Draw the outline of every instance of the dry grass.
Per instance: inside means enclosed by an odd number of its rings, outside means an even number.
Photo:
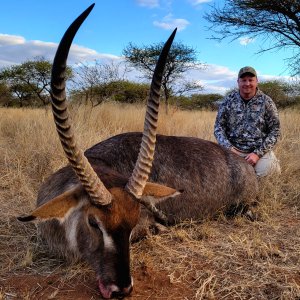
[[[251,222],[243,218],[211,220],[203,223],[187,222],[171,228],[166,233],[148,238],[132,246],[132,261],[133,275],[137,280],[137,286],[131,298],[138,299],[300,299],[300,218],[299,214],[300,192],[300,111],[282,111],[280,115],[282,124],[282,138],[275,151],[281,162],[282,174],[261,183],[261,202],[257,209],[259,220]],[[0,292],[0,299],[37,299],[34,295],[41,295],[42,287],[41,278],[28,287],[18,282],[25,273],[27,282],[33,276],[43,276],[51,286],[45,299],[72,299],[62,295],[63,291],[76,290],[76,281],[85,285],[80,288],[87,291],[86,296],[79,297],[77,292],[76,299],[95,299],[99,296],[96,290],[87,284],[93,277],[93,272],[84,265],[67,266],[63,261],[49,255],[46,248],[39,242],[34,225],[16,222],[16,216],[30,211],[35,206],[35,197],[40,183],[50,174],[66,163],[54,129],[51,113],[47,110],[15,109],[0,109]],[[92,110],[88,107],[72,108],[72,115],[81,146],[86,148],[110,136],[127,131],[139,131],[143,128],[144,106],[124,106],[108,103]],[[163,134],[194,136],[214,140],[213,135],[214,112],[188,112],[172,110],[169,116],[165,116],[161,109],[159,132]]]

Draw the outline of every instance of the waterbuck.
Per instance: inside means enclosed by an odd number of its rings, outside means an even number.
[[[62,38],[53,62],[51,85],[52,109],[59,137],[70,164],[56,172],[43,183],[37,196],[37,207],[30,215],[19,217],[23,222],[38,220],[40,232],[51,248],[58,250],[67,257],[83,259],[89,263],[96,272],[100,291],[104,298],[123,297],[131,293],[132,281],[130,273],[130,237],[144,234],[151,227],[158,227],[190,219],[200,220],[228,210],[241,204],[247,204],[255,198],[257,191],[257,181],[253,168],[243,159],[215,143],[197,138],[156,135],[160,87],[164,68],[169,50],[175,35],[174,31],[163,48],[153,75],[147,106],[143,133],[125,133],[110,138],[88,149],[84,154],[77,146],[68,113],[66,101],[64,76],[69,49],[77,31],[92,9],[93,4],[72,23]]]

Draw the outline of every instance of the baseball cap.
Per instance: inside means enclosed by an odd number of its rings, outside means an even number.
[[[244,66],[246,67],[241,68],[238,74],[238,78],[240,78],[247,73],[248,73],[256,77],[257,77],[257,73],[256,73],[255,69],[249,66]]]

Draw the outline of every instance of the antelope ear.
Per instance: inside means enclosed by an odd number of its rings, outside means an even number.
[[[150,202],[154,205],[168,198],[173,197],[174,197],[181,194],[182,192],[183,191],[178,191],[170,187],[158,184],[157,183],[147,182],[143,192],[143,194],[141,199],[145,201]]]
[[[33,221],[37,219],[41,220],[52,219],[52,218],[63,219],[69,211],[76,208],[81,203],[82,196],[85,192],[82,186],[78,184],[73,188],[56,197],[37,208],[29,215],[17,217],[18,220],[24,222]]]

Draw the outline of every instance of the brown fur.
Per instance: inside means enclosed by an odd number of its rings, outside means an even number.
[[[252,202],[256,197],[258,190],[258,182],[253,167],[237,155],[215,143],[197,138],[168,136],[158,135],[153,164],[149,180],[175,189],[183,192],[178,196],[159,203],[158,207],[167,215],[170,224],[189,219],[201,220],[205,218],[212,217],[242,203],[246,205]],[[85,154],[93,165],[104,165],[128,177],[132,172],[138,153],[142,133],[126,133],[111,138],[98,144],[87,150]]]

